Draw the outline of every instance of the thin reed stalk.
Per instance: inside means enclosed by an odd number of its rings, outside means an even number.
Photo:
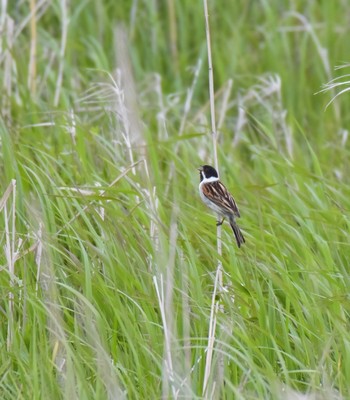
[[[223,306],[220,306],[216,295],[218,290],[220,292],[223,285],[223,277],[221,257],[222,253],[221,226],[217,225],[217,251],[218,255],[216,275],[212,300],[209,325],[208,339],[208,343],[204,378],[203,382],[202,395],[206,398],[212,398],[214,390],[217,393],[220,388],[220,384],[223,378],[223,368],[221,367],[223,364],[222,354],[219,356],[218,363],[219,368],[215,371],[213,371],[213,353],[216,334],[217,315],[219,310]],[[209,96],[210,106],[211,128],[212,143],[213,151],[213,156],[215,167],[219,175],[219,166],[217,153],[218,139],[218,135],[216,127],[215,108],[215,101],[214,80],[211,48],[209,18],[207,0],[203,0],[205,21],[206,25],[206,35],[208,62],[208,70]],[[209,386],[209,379],[215,372],[215,378],[212,389]]]

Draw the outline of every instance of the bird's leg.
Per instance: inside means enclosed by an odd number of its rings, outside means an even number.
[[[216,226],[218,226],[222,225],[225,219],[225,217],[223,217],[221,221],[219,220],[217,221]]]

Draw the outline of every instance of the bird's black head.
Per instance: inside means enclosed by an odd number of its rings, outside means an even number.
[[[218,178],[218,174],[216,170],[212,166],[206,165],[203,166],[199,168],[200,174],[200,181],[201,181],[205,178],[209,178],[213,177]]]

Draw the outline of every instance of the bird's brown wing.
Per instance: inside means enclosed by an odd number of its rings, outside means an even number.
[[[219,181],[207,183],[202,185],[202,190],[204,195],[211,201],[219,207],[226,209],[229,213],[233,213],[235,216],[240,217],[240,214],[238,208],[234,199],[223,184]]]

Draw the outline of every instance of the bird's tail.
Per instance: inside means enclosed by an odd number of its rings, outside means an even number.
[[[240,247],[244,242],[245,244],[245,239],[240,229],[233,218],[230,218],[230,225],[232,229],[235,236],[238,247]]]

